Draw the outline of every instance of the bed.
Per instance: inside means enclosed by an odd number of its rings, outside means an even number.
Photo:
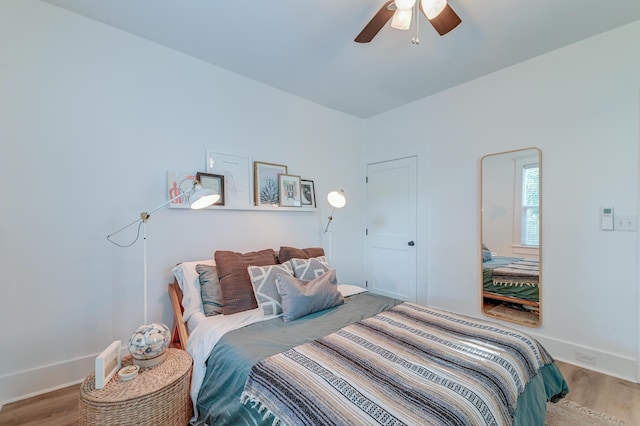
[[[537,259],[533,259],[499,256],[493,256],[483,262],[483,297],[487,299],[513,303],[532,307],[539,308],[539,263]]]
[[[284,312],[265,315],[263,303],[259,303],[264,287],[254,287],[258,307],[230,314],[202,315],[202,306],[206,301],[198,302],[197,274],[184,271],[201,262],[186,262],[175,268],[176,282],[170,285],[170,295],[174,309],[176,337],[194,358],[191,395],[201,422],[211,425],[329,424],[379,423],[386,424],[434,424],[506,424],[527,425],[544,424],[547,401],[563,397],[568,391],[567,384],[546,350],[533,339],[514,330],[488,321],[479,320],[370,293],[358,286],[340,285],[326,263],[313,271],[317,278],[296,281],[306,288],[322,280],[332,282],[341,303],[288,320],[287,293],[282,290]]]

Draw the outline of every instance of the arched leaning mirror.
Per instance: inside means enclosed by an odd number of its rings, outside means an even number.
[[[529,326],[539,326],[541,321],[541,233],[541,151],[537,147],[486,155],[481,159],[481,202],[482,310],[488,316]]]

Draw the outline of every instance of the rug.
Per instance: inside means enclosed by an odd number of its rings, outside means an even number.
[[[621,426],[625,426],[625,422],[613,416],[592,410],[567,399],[563,399],[556,403],[547,403],[547,413],[545,421],[545,426],[601,426],[606,425]]]
[[[507,320],[527,325],[536,326],[539,324],[539,316],[530,312],[520,311],[513,309],[501,304],[494,307],[487,311],[490,315],[498,318]]]

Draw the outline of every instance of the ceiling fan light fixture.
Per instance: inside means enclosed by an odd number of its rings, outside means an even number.
[[[413,8],[416,2],[416,0],[395,0],[394,2],[397,9],[399,9],[404,10]]]
[[[394,13],[391,23],[391,27],[400,30],[409,30],[412,20],[412,9],[398,9]]]
[[[421,0],[421,5],[424,12],[426,16],[429,20],[435,19],[444,10],[447,5],[447,0]]]

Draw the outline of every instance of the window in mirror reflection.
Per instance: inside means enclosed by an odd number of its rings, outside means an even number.
[[[517,213],[520,224],[520,232],[515,243],[527,247],[532,247],[537,248],[539,244],[539,166],[537,160],[535,163],[527,162],[521,165],[520,181],[516,187],[519,193],[517,199],[521,200]]]

